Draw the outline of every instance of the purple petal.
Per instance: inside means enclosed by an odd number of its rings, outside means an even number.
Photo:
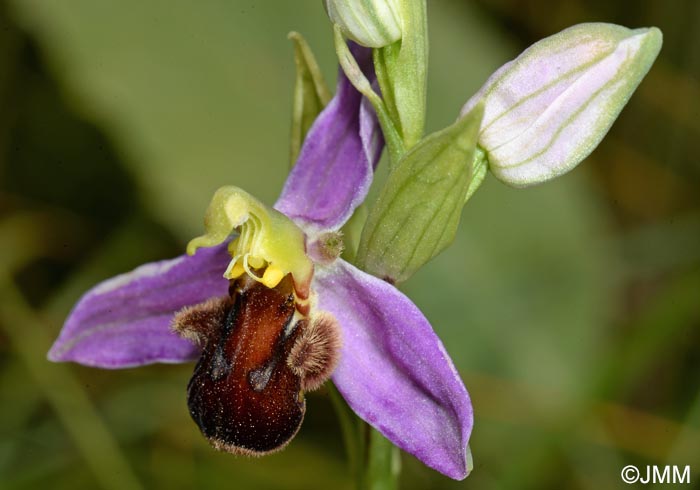
[[[192,343],[181,338],[170,329],[170,322],[174,313],[183,307],[199,303],[209,298],[227,294],[228,281],[221,276],[230,259],[225,244],[216,247],[199,249],[194,256],[184,255],[174,259],[146,264],[128,273],[120,275],[100,283],[85,294],[74,308],[66,321],[58,338],[49,352],[48,357],[51,361],[72,361],[86,365],[107,368],[121,368],[138,366],[156,362],[184,362],[197,357],[199,351]]]
[[[332,380],[353,410],[396,445],[417,457],[427,465],[454,479],[463,479],[467,474],[467,446],[473,423],[472,408],[468,393],[444,347],[425,317],[407,297],[391,285],[359,270],[339,259],[330,268],[319,268],[314,284],[320,309],[332,313],[340,323],[343,335],[343,346],[339,363]]]
[[[308,231],[338,229],[347,221],[357,206],[364,200],[372,181],[374,168],[378,162],[383,144],[374,110],[362,104],[363,97],[352,85],[341,70],[339,70],[337,93],[326,108],[321,112],[308,132],[296,164],[291,171],[275,208],[294,220]],[[351,50],[370,82],[374,79],[371,50],[354,45]]]

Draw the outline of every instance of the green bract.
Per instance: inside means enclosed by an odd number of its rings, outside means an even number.
[[[475,173],[474,169],[476,140],[483,113],[482,104],[478,104],[471,112],[451,126],[424,139],[405,155],[388,177],[387,181],[370,213],[361,238],[357,260],[363,269],[392,282],[399,282],[407,279],[423,265],[447,247],[453,240],[467,194],[474,191],[471,185],[476,176],[483,181],[483,174]]]

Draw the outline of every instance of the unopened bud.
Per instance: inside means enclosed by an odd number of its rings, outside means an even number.
[[[347,37],[366,47],[378,48],[389,45],[401,39],[402,27],[398,0],[324,0],[324,5],[332,22],[338,25]]]
[[[663,34],[655,27],[631,30],[614,24],[591,23],[577,25],[536,43],[519,56],[496,71],[477,94],[469,100],[461,112],[467,114],[477,102],[483,100],[485,110],[478,141],[479,146],[485,151],[490,170],[498,179],[513,186],[522,187],[549,180],[572,169],[593,151],[603,138],[654,61],[661,47]]]

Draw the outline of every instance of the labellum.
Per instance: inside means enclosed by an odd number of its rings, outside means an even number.
[[[202,353],[188,386],[188,404],[191,415],[203,434],[215,448],[236,454],[262,455],[283,449],[299,430],[306,408],[303,393],[317,388],[328,379],[337,361],[340,344],[339,330],[335,319],[327,314],[309,315],[309,304],[298,302],[291,273],[271,289],[246,273],[230,282],[229,296],[214,299],[183,310],[174,318],[173,327],[176,332],[200,345]]]

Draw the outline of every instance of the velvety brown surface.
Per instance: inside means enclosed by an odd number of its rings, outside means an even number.
[[[188,403],[191,415],[203,433],[216,448],[238,453],[259,454],[280,449],[294,436],[303,420],[305,405],[300,389],[300,378],[294,374],[285,362],[298,334],[298,325],[291,326],[295,309],[291,278],[287,276],[274,290],[246,277],[233,281],[230,290],[231,296],[228,307],[221,314],[219,330],[211,331],[208,324],[202,324],[203,352],[188,386]]]

